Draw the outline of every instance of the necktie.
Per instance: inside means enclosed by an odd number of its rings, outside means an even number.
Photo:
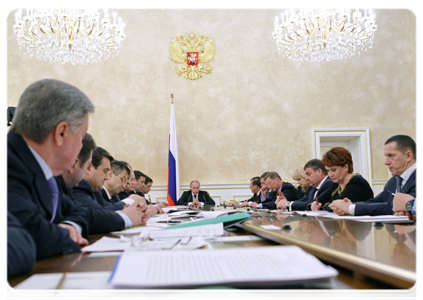
[[[197,195],[194,195],[194,199],[197,199]]]
[[[396,178],[396,190],[397,194],[399,192],[401,192],[401,186],[403,179],[402,177],[398,176]]]
[[[52,202],[53,206],[53,210],[52,217],[50,223],[52,223],[55,217],[58,204],[59,197],[59,193],[57,183],[55,180],[56,179],[52,176],[48,181],[48,183],[51,193],[53,201]]]

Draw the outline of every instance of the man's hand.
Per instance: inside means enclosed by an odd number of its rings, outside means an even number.
[[[83,246],[88,245],[88,241],[84,238],[81,235],[76,229],[76,228],[69,224],[59,223],[58,226],[67,229],[69,232],[69,237],[76,243],[81,246]]]
[[[238,206],[241,205],[237,202],[230,202],[229,201],[228,206]]]
[[[316,211],[320,209],[322,206],[322,204],[317,202],[318,201],[313,201],[311,205],[311,209],[312,211]]]
[[[252,202],[249,206],[252,208],[257,208],[258,207],[258,203],[254,202]]]
[[[275,202],[277,205],[277,209],[287,209],[286,205],[288,201],[286,199],[285,197],[285,199],[281,199],[277,202]]]
[[[146,199],[144,197],[140,196],[137,194],[132,194],[127,198],[130,198],[137,202],[140,202],[144,204],[145,205],[147,205]]]
[[[168,203],[166,202],[157,202],[156,205],[161,208],[167,207],[168,205]]]
[[[133,204],[128,207],[124,208],[121,212],[125,214],[131,219],[133,227],[134,226],[144,224],[148,221],[149,217],[150,217],[147,212],[147,206],[141,203],[142,202],[135,201]]]
[[[349,206],[353,203],[347,198],[342,199],[344,200],[334,200],[329,206],[336,214],[341,215],[349,215]]]
[[[192,203],[193,206],[200,206],[201,204],[198,199],[194,199]]]
[[[248,201],[244,201],[241,205],[241,207],[249,207],[249,205]]]
[[[411,195],[402,193],[396,193],[396,194],[393,200],[393,210],[395,213],[399,212],[403,212],[402,216],[403,215],[407,212],[406,205],[408,201],[414,198],[416,198]]]
[[[268,192],[268,187],[265,183],[261,188],[261,195],[262,197],[266,197],[266,196]]]

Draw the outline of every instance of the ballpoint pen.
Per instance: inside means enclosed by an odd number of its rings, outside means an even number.
[[[66,277],[66,273],[67,272],[63,273],[62,279],[60,279],[59,283],[54,291],[54,296],[55,296],[59,295],[60,291],[62,288],[64,282],[65,282]]]

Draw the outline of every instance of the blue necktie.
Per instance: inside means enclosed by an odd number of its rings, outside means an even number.
[[[401,184],[403,180],[403,178],[399,176],[397,176],[396,179],[396,193],[401,192]]]
[[[51,193],[53,201],[53,211],[52,218],[50,222],[51,223],[52,223],[55,217],[57,209],[59,197],[59,193],[57,183],[55,180],[54,176],[52,176],[48,181],[48,183]]]

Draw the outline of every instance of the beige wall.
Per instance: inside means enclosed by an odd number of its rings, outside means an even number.
[[[405,134],[416,137],[416,44],[415,15],[407,10],[375,10],[378,28],[372,49],[349,59],[321,63],[293,62],[279,55],[272,39],[273,20],[282,10],[119,10],[118,13],[126,24],[127,39],[119,55],[105,62],[84,66],[53,64],[23,55],[19,49],[12,30],[14,19],[12,11],[8,19],[8,53],[7,92],[8,106],[16,106],[20,95],[29,84],[43,78],[55,78],[74,84],[87,94],[96,106],[96,112],[91,116],[89,130],[99,146],[106,148],[116,159],[126,160],[135,168],[143,171],[152,177],[156,184],[167,184],[167,164],[170,111],[170,93],[174,94],[178,140],[181,185],[196,179],[203,183],[245,183],[253,176],[268,170],[278,171],[283,178],[291,181],[291,172],[311,158],[311,128],[369,127],[370,135],[373,179],[387,179],[388,173],[384,165],[383,144],[388,137],[395,134]],[[195,82],[177,75],[169,55],[169,43],[171,38],[192,32],[215,39],[216,55],[210,64],[214,71]]]

